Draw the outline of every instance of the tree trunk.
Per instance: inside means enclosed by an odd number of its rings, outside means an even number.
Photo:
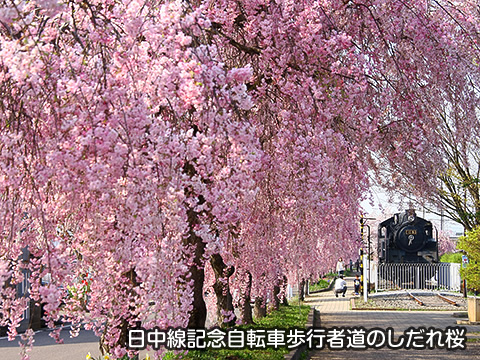
[[[302,279],[299,285],[299,299],[300,301],[304,301],[305,295],[305,279]]]
[[[216,280],[213,286],[217,299],[217,325],[221,327],[231,327],[235,325],[236,321],[233,304],[232,297],[229,286],[229,279],[233,274],[235,270],[233,266],[227,266],[219,254],[213,254],[210,261],[214,271]]]
[[[271,309],[271,311],[275,311],[279,310],[280,302],[279,293],[280,295],[280,287],[277,283],[273,288],[273,299]]]
[[[205,274],[204,271],[204,262],[203,257],[205,248],[205,244],[201,238],[195,234],[194,230],[195,226],[198,222],[198,214],[190,208],[188,211],[189,231],[189,235],[186,243],[194,249],[194,257],[189,269],[190,280],[193,280],[193,299],[192,303],[193,307],[189,314],[188,328],[204,328],[206,320],[207,312],[206,305],[203,296],[203,290]]]
[[[185,241],[187,246],[194,251],[194,256],[186,276],[188,280],[193,280],[193,294],[192,309],[189,313],[189,317],[188,328],[204,328],[207,315],[206,305],[203,297],[204,293],[204,281],[205,277],[204,264],[205,243],[202,238],[196,235],[195,230],[196,226],[200,224],[199,213],[189,206],[187,210],[188,224],[188,236]],[[204,196],[196,193],[192,186],[185,188],[186,198],[196,198],[200,206],[206,202]],[[191,178],[198,175],[193,163],[187,161],[183,167],[183,172]],[[193,134],[195,137],[198,132],[198,127],[192,123]]]
[[[106,322],[104,330],[100,338],[100,342],[99,347],[102,356],[112,353],[112,349],[117,345],[124,347],[127,342],[127,334],[129,327],[128,321],[124,318],[120,319],[120,324],[116,325],[115,327],[120,330],[120,335],[115,345],[111,346],[106,343],[106,335],[109,325],[109,321]]]
[[[260,319],[266,316],[266,304],[263,297],[262,296],[258,296],[255,298],[254,309],[254,315],[256,319]]]
[[[106,337],[107,331],[110,326],[109,319],[105,324],[104,330],[100,338],[99,343],[99,348],[102,355],[110,354],[112,349],[116,346],[124,347],[127,342],[128,329],[132,327],[131,325],[134,319],[132,314],[135,313],[136,310],[134,306],[129,306],[129,314],[124,315],[120,320],[119,324],[114,326],[120,331],[120,335],[116,343],[112,347],[106,343]],[[136,278],[136,273],[134,269],[131,269],[121,275],[125,276],[129,281],[130,289],[128,290],[131,294],[134,293],[134,288],[140,285]],[[139,328],[141,327],[141,321],[135,321],[135,326]]]
[[[252,277],[251,273],[247,271],[246,276],[247,274],[247,278],[245,290],[243,294],[242,293],[241,310],[242,323],[245,324],[253,324],[252,310],[251,301],[251,293],[252,281]]]
[[[287,294],[288,288],[288,280],[286,276],[284,274],[283,279],[283,285],[282,283],[283,289],[283,298],[282,303],[284,306],[288,306]]]

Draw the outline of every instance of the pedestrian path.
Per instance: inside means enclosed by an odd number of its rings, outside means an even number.
[[[375,328],[386,329],[390,327],[394,329],[393,335],[395,339],[404,334],[406,330],[412,327],[416,329],[422,327],[440,329],[444,332],[447,327],[456,327],[458,318],[453,317],[453,311],[414,311],[350,310],[350,300],[353,296],[353,278],[346,278],[348,290],[345,298],[335,296],[333,290],[309,295],[305,300],[306,304],[316,308],[320,313],[320,326],[327,329],[337,327],[356,328],[363,327],[368,330]],[[397,359],[446,359],[465,360],[480,359],[480,341],[473,342],[469,341],[480,336],[480,325],[460,325],[466,329],[467,337],[466,349],[447,350],[443,349],[408,349],[401,348],[393,350],[386,347],[379,349],[355,350],[347,350],[327,349],[311,351],[310,359],[350,359],[360,357],[364,359],[382,359],[393,356]]]
[[[340,295],[337,299],[334,294],[334,290],[321,292],[314,294],[312,294],[305,299],[305,304],[312,306],[319,310],[321,314],[342,312],[350,310],[350,300],[352,296],[353,290],[353,278],[347,277],[345,279],[347,283],[347,292],[345,298]]]

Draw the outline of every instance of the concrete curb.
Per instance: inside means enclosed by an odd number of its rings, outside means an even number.
[[[455,322],[459,325],[480,325],[480,322],[476,321],[462,320],[458,320]]]
[[[350,306],[351,310],[356,310],[356,309],[355,299],[354,298],[350,298]]]
[[[309,328],[316,327],[320,325],[319,322],[320,318],[319,315],[319,311],[312,307],[308,315],[306,326],[307,330]],[[286,354],[284,357],[285,360],[299,360],[302,354],[306,351],[307,351],[307,347],[306,344],[302,344],[302,345]]]

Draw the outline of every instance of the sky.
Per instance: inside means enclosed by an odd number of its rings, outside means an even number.
[[[408,202],[403,204],[401,200],[397,198],[397,199],[390,200],[387,195],[382,189],[374,188],[372,191],[372,195],[373,205],[370,200],[364,200],[361,204],[367,215],[367,217],[382,217],[382,221],[390,216],[383,215],[383,212],[392,214],[402,212],[404,212],[409,206]],[[442,218],[438,215],[427,212],[425,209],[416,207],[416,215],[432,222],[438,230],[444,229],[451,236],[456,236],[463,235],[463,227],[462,225],[444,217],[442,222]]]

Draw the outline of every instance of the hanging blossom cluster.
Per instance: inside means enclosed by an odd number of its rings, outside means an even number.
[[[367,86],[366,80],[360,76],[362,63],[352,47],[351,38],[327,25],[328,19],[317,2],[278,2],[274,3],[222,1],[211,3],[209,8],[215,39],[222,44],[221,51],[226,63],[231,66],[247,63],[253,67],[253,79],[248,83],[255,106],[251,112],[251,119],[256,125],[264,156],[262,169],[264,176],[258,181],[259,189],[247,221],[240,229],[240,235],[229,239],[222,250],[222,256],[237,267],[237,278],[233,278],[233,286],[241,293],[246,271],[254,277],[252,296],[271,297],[273,284],[280,284],[285,275],[293,284],[304,278],[316,277],[332,268],[339,254],[354,259],[358,248],[358,227],[359,203],[367,186],[365,164],[361,161],[362,151],[355,142],[361,139],[360,133],[350,138],[345,123],[353,120],[367,123],[366,112],[360,115],[366,119],[350,119],[353,105],[349,96],[362,96]]]
[[[26,298],[16,299],[14,286],[22,281],[22,274],[30,272],[30,298],[44,306],[47,323],[53,327],[56,320],[71,321],[74,327],[84,323],[101,335],[104,349],[117,357],[124,356],[125,329],[140,322],[145,326],[186,326],[191,308],[192,283],[188,270],[194,250],[185,239],[191,230],[208,244],[216,240],[209,225],[214,217],[219,224],[236,221],[238,198],[254,196],[255,190],[252,173],[258,168],[261,154],[253,125],[241,120],[241,112],[253,106],[243,83],[252,75],[249,67],[228,70],[219,59],[215,48],[202,38],[210,23],[202,14],[179,1],[162,4],[135,2],[92,2],[87,4],[46,2],[5,3],[1,13],[2,35],[0,42],[1,100],[0,167],[2,283],[0,287],[2,306],[1,326],[9,326],[10,339],[16,335],[16,328],[27,303]],[[196,224],[189,223],[189,210],[198,214]],[[31,258],[24,262],[20,256],[27,248]]]
[[[16,297],[15,286],[29,275],[29,298],[44,306],[49,327],[57,320],[72,322],[75,335],[82,324],[100,335],[102,349],[120,359],[125,353],[126,329],[140,324],[146,328],[205,324],[206,299],[211,310],[216,306],[220,324],[236,322],[233,304],[249,304],[246,298],[265,298],[285,294],[282,286],[326,273],[340,256],[354,259],[359,245],[358,222],[360,203],[369,188],[369,172],[380,175],[384,166],[402,165],[408,175],[418,173],[418,166],[435,173],[438,152],[435,146],[436,117],[461,87],[461,101],[474,98],[464,79],[472,80],[476,57],[469,52],[476,28],[467,0],[448,12],[442,2],[373,0],[358,2],[334,0],[274,1],[39,1],[3,0],[0,6],[0,278],[1,326],[7,326],[12,339],[29,299]],[[404,184],[402,178],[389,178],[395,186],[417,186],[418,193],[429,193],[421,181]],[[456,89],[451,86],[452,77],[458,80]]]

